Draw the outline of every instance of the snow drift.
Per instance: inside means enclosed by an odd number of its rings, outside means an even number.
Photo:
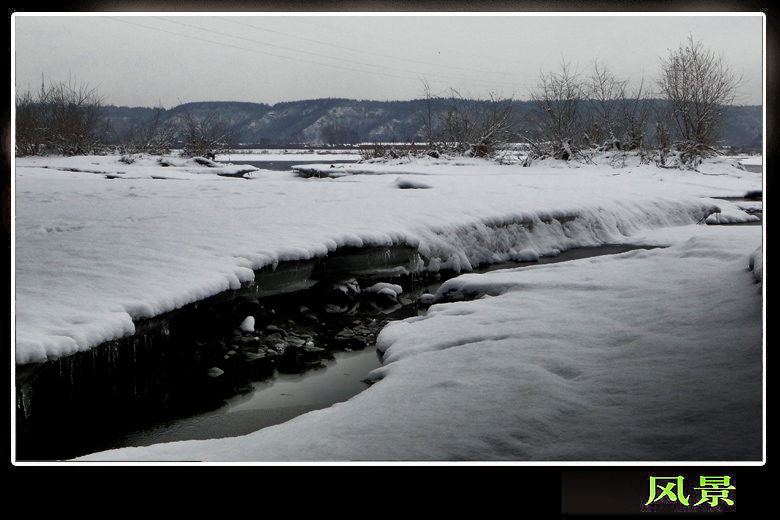
[[[617,170],[541,164],[531,169],[472,160],[353,166],[360,171],[374,167],[376,175],[349,175],[336,179],[302,179],[290,174],[256,169],[247,180],[219,175],[247,169],[237,164],[213,168],[192,162],[139,159],[129,165],[114,157],[77,157],[69,158],[25,158],[16,160],[15,285],[16,363],[26,364],[87,349],[134,332],[134,321],[163,313],[254,280],[254,270],[284,262],[321,257],[343,246],[407,244],[418,248],[429,270],[448,268],[466,272],[477,264],[519,258],[529,254],[548,255],[571,247],[625,242],[637,230],[698,222],[731,204],[700,198],[756,189],[758,179],[736,169],[730,176],[706,177],[690,172],[669,172],[646,166]],[[425,177],[427,189],[397,189],[398,173]]]
[[[467,273],[442,285],[428,314],[389,325],[377,339],[385,364],[369,375],[376,383],[351,400],[242,437],[173,443],[92,454],[78,461],[212,461],[216,462],[417,461],[733,461],[753,463],[762,461],[762,292],[764,288],[761,226],[704,226],[718,213],[734,223],[757,220],[736,202],[714,197],[737,197],[762,187],[761,177],[722,161],[708,165],[708,172],[662,170],[637,163],[618,168],[546,161],[527,168],[475,160],[386,162],[343,167],[338,178],[300,176],[258,169],[240,178],[217,174],[196,163],[163,166],[152,160],[124,164],[111,157],[17,159],[15,245],[15,356],[19,365],[90,348],[134,331],[135,322],[253,281],[255,269],[326,255],[342,247],[409,245],[418,249],[421,269],[468,272],[481,263],[515,259],[532,260],[573,247],[623,243],[665,246],[613,256],[478,275]],[[379,285],[369,290],[397,292],[396,287]]]
[[[762,461],[762,333],[761,291],[746,266],[752,244],[761,237],[758,228],[711,228],[693,225],[654,237],[658,240],[675,243],[667,248],[483,274],[463,275],[444,284],[427,315],[389,324],[379,336],[378,346],[384,353],[384,365],[369,375],[378,382],[350,400],[241,437],[171,443],[109,451],[82,457],[77,461],[185,461],[285,463],[306,462],[470,462],[643,463],[660,464],[677,462],[747,464]],[[464,300],[447,303],[456,292]]]

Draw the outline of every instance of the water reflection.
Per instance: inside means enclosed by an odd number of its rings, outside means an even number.
[[[370,371],[382,365],[372,348],[361,351],[345,351],[335,353],[332,360],[324,363],[318,368],[299,374],[276,374],[271,379],[255,384],[255,391],[249,395],[241,396],[229,400],[225,408],[225,412],[232,413],[248,410],[265,410],[278,407],[299,406],[328,406],[333,403],[347,400],[369,386],[363,380]]]
[[[125,437],[114,447],[136,446],[185,440],[198,440],[245,435],[263,428],[284,422],[307,412],[328,407],[337,402],[343,402],[366,389],[369,385],[362,381],[370,371],[381,365],[373,349],[362,351],[344,351],[335,353],[332,359],[315,369],[300,374],[283,374],[275,373],[273,377],[265,381],[255,383],[253,392],[231,398],[220,409],[175,421],[164,422]]]

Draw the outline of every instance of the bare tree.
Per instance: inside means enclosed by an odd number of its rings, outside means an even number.
[[[636,86],[627,93],[620,101],[619,117],[621,122],[622,134],[622,149],[633,150],[643,146],[645,137],[654,106],[652,98],[652,93],[647,91],[644,85],[643,77]]]
[[[417,115],[421,123],[421,127],[418,133],[420,134],[427,146],[427,153],[438,156],[443,138],[439,124],[440,98],[439,94],[434,93],[430,85],[426,80],[422,79],[423,89],[423,97],[425,101],[424,111],[418,112]]]
[[[173,121],[166,116],[165,109],[159,104],[153,111],[140,121],[133,124],[124,135],[119,137],[120,142],[119,151],[123,154],[133,154],[146,153],[154,155],[162,155],[169,154],[175,140],[178,129]]]
[[[184,147],[181,155],[189,157],[201,156],[213,159],[217,155],[229,151],[231,143],[237,136],[236,128],[237,124],[219,115],[216,110],[212,109],[202,115],[196,115],[190,112],[187,107],[182,105],[179,118],[184,141]]]
[[[692,164],[699,158],[714,154],[716,131],[722,123],[722,116],[724,108],[732,104],[738,89],[742,82],[742,77],[725,64],[723,58],[696,41],[690,36],[685,44],[681,44],[677,50],[670,51],[669,55],[662,63],[658,85],[667,102],[666,121],[666,129],[671,133],[672,143],[672,154],[679,163]]]
[[[436,156],[441,153],[489,158],[494,157],[508,141],[515,123],[513,117],[514,102],[512,98],[501,98],[493,92],[485,99],[472,98],[464,96],[457,89],[450,89],[446,95],[434,94],[429,84],[423,80],[423,91],[425,102],[425,111],[417,113],[422,126],[419,132],[427,146],[427,154]]]
[[[17,154],[55,153],[65,155],[80,155],[106,152],[106,139],[109,129],[108,123],[102,112],[103,99],[96,89],[85,85],[77,85],[69,81],[65,83],[56,83],[42,89],[37,98],[29,92],[16,96]]]
[[[587,96],[589,108],[589,115],[585,138],[595,145],[600,146],[608,142],[612,143],[617,140],[620,133],[617,120],[618,106],[616,101],[625,97],[626,81],[617,79],[606,66],[595,61],[590,75],[583,84]]]
[[[626,151],[636,149],[642,145],[652,109],[651,97],[645,90],[643,78],[635,87],[630,88],[628,80],[618,78],[604,65],[594,62],[593,70],[585,82],[585,88],[588,95],[588,108],[586,140],[600,150],[613,149]]]
[[[514,122],[511,118],[514,104],[512,98],[502,99],[492,92],[487,99],[471,99],[463,97],[458,91],[453,89],[450,96],[450,103],[442,117],[441,125],[443,129],[444,139],[453,153],[476,157],[494,157],[508,141]]]
[[[531,156],[535,158],[552,157],[567,160],[580,150],[586,121],[584,114],[585,85],[579,74],[573,70],[570,64],[563,60],[559,71],[546,73],[542,72],[536,88],[531,93],[532,108],[529,112],[526,124],[529,129],[525,137],[531,148]]]
[[[43,128],[45,125],[42,120],[42,110],[40,110],[38,101],[29,90],[22,93],[17,92],[15,102],[15,152],[17,156],[26,156],[39,154],[45,139],[43,132]]]

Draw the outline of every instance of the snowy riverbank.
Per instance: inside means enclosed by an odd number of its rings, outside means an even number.
[[[459,290],[493,295],[474,301],[434,305],[427,316],[390,324],[380,336],[380,346],[385,352],[385,365],[370,375],[379,381],[351,400],[242,437],[203,441],[187,441],[98,453],[77,460],[86,461],[171,461],[312,463],[421,461],[451,463],[488,462],[625,463],[754,463],[762,460],[761,291],[746,268],[746,252],[758,238],[756,228],[686,226],[689,237],[666,249],[528,269],[520,273],[506,272],[464,276],[453,283]]]
[[[134,331],[133,320],[152,316],[251,281],[254,270],[284,261],[319,257],[342,246],[408,244],[417,248],[426,269],[452,268],[468,272],[476,263],[532,258],[572,247],[617,243],[640,243],[668,248],[514,272],[462,277],[441,288],[492,296],[474,301],[436,304],[427,316],[390,325],[379,337],[386,364],[371,375],[379,382],[349,401],[237,439],[186,442],[94,454],[84,460],[326,461],[465,460],[541,461],[622,460],[761,460],[761,289],[748,269],[749,257],[762,243],[761,227],[696,226],[706,218],[727,222],[752,221],[756,203],[716,200],[762,189],[761,175],[738,169],[725,159],[706,164],[698,173],[635,165],[623,166],[541,163],[528,168],[473,160],[441,161],[426,160],[339,166],[341,177],[304,179],[290,173],[256,169],[240,178],[228,176],[240,167],[225,165],[214,168],[178,159],[163,167],[152,158],[125,165],[114,157],[18,159],[16,165],[15,284],[16,362],[26,364],[85,349]]]

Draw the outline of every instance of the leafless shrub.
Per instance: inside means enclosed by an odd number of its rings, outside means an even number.
[[[32,93],[29,90],[23,93],[17,93],[15,103],[15,152],[17,156],[23,156],[36,155],[40,153],[45,139],[43,129],[45,125],[42,112],[39,108],[38,100],[35,99]]]
[[[65,155],[81,155],[107,152],[106,139],[109,129],[108,124],[102,113],[103,99],[95,88],[91,88],[86,85],[76,85],[70,82],[64,83],[56,83],[42,89],[37,98],[30,91],[16,95],[16,114],[15,118],[17,155],[32,155],[46,153]]]
[[[166,117],[164,108],[158,106],[144,119],[132,125],[125,134],[119,137],[119,152],[124,155],[131,154],[140,154],[163,155],[169,154],[175,141],[178,130],[174,121]]]
[[[596,61],[589,76],[584,82],[584,89],[587,96],[587,120],[584,139],[599,150],[633,150],[642,146],[652,108],[651,96],[645,90],[643,78],[636,87],[630,88],[628,80],[617,78],[607,66]]]
[[[694,166],[701,158],[715,155],[715,133],[722,123],[723,109],[733,103],[742,78],[725,64],[722,57],[703,47],[702,43],[689,37],[686,43],[673,50],[662,63],[658,85],[667,102],[663,121],[662,164],[667,165],[666,157],[671,157],[676,164]]]
[[[583,130],[586,124],[584,113],[585,86],[580,76],[567,61],[562,61],[560,70],[548,73],[542,72],[537,85],[530,95],[533,106],[525,118],[528,130],[524,136],[531,149],[529,158],[534,159],[549,157],[567,160],[580,151],[583,146]]]
[[[429,154],[438,156],[443,147],[444,138],[439,123],[439,114],[442,106],[440,94],[434,93],[429,83],[423,79],[423,97],[425,101],[425,110],[417,113],[421,126],[419,132],[428,149],[425,151]]]
[[[216,155],[228,152],[232,142],[237,136],[236,128],[238,124],[220,116],[214,108],[201,115],[196,115],[190,112],[186,106],[182,105],[178,120],[184,143],[182,156],[189,157],[203,156],[213,159]]]
[[[501,98],[492,92],[487,99],[467,98],[455,89],[450,89],[445,95],[433,93],[429,85],[424,82],[423,92],[426,103],[425,111],[417,114],[422,124],[420,133],[427,145],[426,154],[436,156],[447,154],[489,158],[493,158],[509,141],[515,123],[512,117],[514,102],[512,98]]]
[[[618,140],[621,133],[619,118],[619,105],[617,101],[625,98],[627,81],[616,78],[607,67],[595,61],[590,75],[584,82],[583,86],[589,105],[586,133],[586,139],[596,146],[602,146],[607,143],[611,144]]]
[[[625,96],[620,101],[620,115],[622,127],[622,140],[624,149],[633,150],[644,147],[645,142],[645,137],[650,119],[654,111],[654,107],[652,97],[652,92],[647,91],[644,85],[644,79],[641,79],[639,83]]]
[[[358,152],[362,161],[365,161],[373,159],[386,158],[397,158],[402,155],[394,148],[378,142],[374,142],[372,146],[360,148]]]
[[[443,116],[442,124],[445,140],[452,152],[461,155],[476,157],[491,158],[508,143],[514,123],[512,119],[513,99],[501,99],[494,94],[490,94],[487,100],[475,99],[467,99],[455,90],[451,90],[450,104]]]

